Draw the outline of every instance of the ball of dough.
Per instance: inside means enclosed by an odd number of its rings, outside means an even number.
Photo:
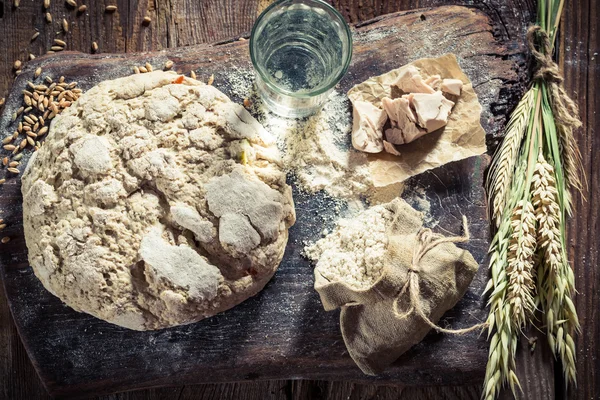
[[[71,307],[115,324],[135,330],[151,330],[194,322],[230,308],[260,291],[271,277],[280,263],[288,239],[288,229],[295,221],[293,202],[274,140],[244,108],[232,102],[216,88],[191,79],[176,84],[177,73],[159,71],[102,82],[81,96],[78,101],[53,120],[46,142],[32,157],[22,179],[24,227],[30,262],[36,274],[46,288]]]

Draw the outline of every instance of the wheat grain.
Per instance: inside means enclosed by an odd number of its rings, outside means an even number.
[[[165,63],[164,70],[170,70],[172,67],[174,63],[172,62],[174,61],[169,60]]]
[[[78,12],[79,13],[83,13],[87,10],[87,6],[85,5],[81,5],[80,7],[79,5]]]
[[[98,51],[98,46],[97,42],[93,41],[95,42],[92,42],[92,50],[94,53]]]
[[[66,0],[66,4],[69,6],[74,8],[77,7],[77,4],[75,0]]]
[[[533,89],[530,89],[521,100],[511,115],[505,130],[505,136],[501,145],[494,156],[490,170],[487,188],[491,218],[498,227],[502,213],[506,204],[506,198],[508,194],[520,146],[526,131],[530,115],[534,105],[535,93]]]
[[[105,7],[105,12],[111,13],[116,11],[117,10],[117,6],[113,5],[110,5]]]
[[[10,241],[10,237],[6,236],[7,237],[4,237],[1,239],[0,240],[1,243],[5,244],[9,242]]]
[[[65,32],[69,32],[69,24],[66,19],[63,18],[62,23],[62,27],[64,31]]]
[[[48,23],[52,23],[52,16],[48,11],[45,15],[46,22]]]
[[[43,5],[44,9],[48,9],[50,6],[50,0],[44,0],[43,3]]]

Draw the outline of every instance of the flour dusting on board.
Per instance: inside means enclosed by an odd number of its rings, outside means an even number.
[[[313,193],[323,190],[332,197],[347,199],[361,199],[373,186],[368,167],[366,154],[354,150],[351,144],[351,135],[352,121],[350,104],[345,94],[334,90],[323,109],[315,115],[301,119],[292,119],[284,118],[270,112],[256,94],[253,87],[253,72],[245,70],[234,69],[227,72],[225,76],[230,94],[241,99],[250,98],[252,103],[251,112],[266,129],[277,137],[278,145],[282,153],[285,167],[294,178],[298,187],[306,192]]]
[[[350,142],[351,118],[349,102],[344,94],[334,91],[323,109],[313,116],[299,120],[288,119],[277,116],[263,109],[258,118],[266,129],[277,135],[279,146],[284,155],[284,163],[294,175],[298,184],[306,191],[311,193],[322,190],[332,196],[349,199],[363,196],[372,186],[366,155],[353,149]]]

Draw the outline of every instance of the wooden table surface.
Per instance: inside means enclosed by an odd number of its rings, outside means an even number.
[[[98,42],[100,52],[122,52],[145,51],[216,41],[247,35],[257,14],[268,4],[270,0],[157,0],[153,1],[121,0],[87,0],[87,11],[81,14],[67,7],[62,0],[51,0],[52,23],[48,24],[43,17],[41,0],[21,0],[19,9],[12,8],[12,0],[0,0],[0,98],[6,94],[14,78],[12,67],[14,60],[26,60],[29,53],[40,55],[48,49],[60,28],[60,22],[64,17],[71,24],[67,36],[67,49],[91,52],[92,41]],[[595,229],[600,225],[595,201],[599,195],[600,158],[593,156],[593,150],[600,149],[599,139],[595,139],[595,127],[600,121],[600,97],[596,93],[600,88],[599,40],[597,24],[600,19],[600,8],[595,0],[567,0],[559,48],[560,64],[564,71],[566,89],[579,105],[585,127],[577,132],[589,185],[585,203],[576,195],[577,207],[576,214],[569,227],[569,254],[576,270],[578,292],[576,303],[583,329],[577,340],[579,385],[565,396],[559,373],[555,379],[548,354],[541,342],[533,355],[523,345],[519,366],[519,373],[525,392],[524,399],[600,399],[600,307],[600,273],[598,269],[598,236]],[[480,386],[406,388],[354,384],[350,382],[292,381],[267,381],[247,383],[203,385],[146,390],[99,397],[105,399],[324,399],[480,399]],[[522,36],[527,23],[533,20],[535,2],[530,0],[333,0],[333,4],[349,22],[357,22],[395,11],[449,4],[461,4],[476,7],[490,16],[495,23],[497,35],[510,38]],[[0,296],[0,399],[44,399],[48,398],[20,341],[2,292]],[[116,13],[104,13],[107,4],[118,5]],[[153,20],[147,27],[141,23],[146,15]],[[29,42],[36,29],[41,33],[35,41]],[[514,105],[516,99],[507,99],[507,106]]]

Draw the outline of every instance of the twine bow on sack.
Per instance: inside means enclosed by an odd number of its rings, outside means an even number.
[[[464,235],[453,237],[436,237],[430,229],[426,228],[421,229],[417,236],[417,244],[414,249],[411,266],[409,267],[407,280],[393,304],[393,311],[395,316],[401,319],[405,318],[414,311],[420,316],[425,323],[438,332],[453,334],[464,334],[487,326],[486,323],[477,324],[468,328],[454,330],[442,328],[431,321],[421,307],[421,295],[419,274],[420,270],[419,264],[426,253],[438,245],[444,243],[456,243],[465,242],[470,239],[467,218],[463,215],[463,223]],[[398,304],[400,297],[408,290],[410,301],[410,309],[405,313],[401,313],[398,309]]]

